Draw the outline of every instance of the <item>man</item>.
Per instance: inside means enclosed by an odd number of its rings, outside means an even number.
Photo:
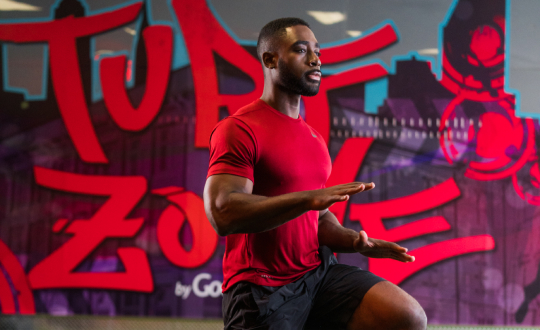
[[[300,97],[317,95],[321,78],[319,44],[306,22],[296,18],[284,18],[269,22],[261,31],[256,49],[263,65],[265,80],[262,97],[220,122],[213,131],[210,141],[210,164],[204,195],[206,214],[218,234],[227,237],[224,259],[223,310],[225,329],[426,329],[426,317],[418,302],[398,287],[358,267],[338,264],[332,252],[359,252],[368,257],[391,258],[404,262],[414,261],[405,248],[390,242],[369,238],[364,231],[357,232],[343,227],[328,209],[334,203],[347,201],[350,195],[373,189],[375,184],[356,182],[330,187],[324,187],[331,171],[331,162],[326,144],[319,134],[299,117]]]

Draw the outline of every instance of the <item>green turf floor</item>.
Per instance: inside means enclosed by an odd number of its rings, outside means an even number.
[[[96,330],[185,330],[217,330],[223,328],[221,320],[211,320],[168,318],[138,317],[112,317],[90,316],[64,316],[66,317],[43,315],[28,316],[12,315],[0,315],[0,330]],[[495,326],[467,326],[445,325],[429,325],[427,329],[434,330],[476,330],[513,329],[517,330],[540,329],[540,327],[525,327],[509,326],[505,327]]]

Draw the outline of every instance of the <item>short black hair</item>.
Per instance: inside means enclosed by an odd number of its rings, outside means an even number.
[[[273,47],[273,41],[277,37],[282,36],[286,34],[286,28],[298,25],[302,25],[310,28],[309,24],[305,21],[299,18],[291,17],[287,17],[274,20],[266,24],[260,31],[257,43],[257,55],[262,62],[262,54],[269,50]]]

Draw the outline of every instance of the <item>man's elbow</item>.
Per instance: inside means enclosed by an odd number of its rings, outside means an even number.
[[[205,210],[208,218],[212,226],[216,232],[220,236],[226,236],[234,233],[231,223],[226,215],[226,212],[217,208],[218,207],[213,207],[210,209]]]
[[[232,232],[228,226],[213,219],[210,220],[210,221],[214,229],[218,235],[223,237],[232,234]]]

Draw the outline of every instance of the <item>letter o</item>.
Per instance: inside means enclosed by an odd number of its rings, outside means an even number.
[[[211,279],[211,275],[207,273],[199,273],[194,279],[192,285],[192,290],[196,296],[203,298],[208,296],[209,294],[207,291],[207,285],[205,285],[204,290],[200,290],[199,285],[200,281],[204,279],[209,280]]]
[[[212,281],[208,286],[208,292],[211,297],[215,298],[219,297],[222,293],[222,292],[221,288],[222,284],[220,281],[214,280],[216,281]]]

